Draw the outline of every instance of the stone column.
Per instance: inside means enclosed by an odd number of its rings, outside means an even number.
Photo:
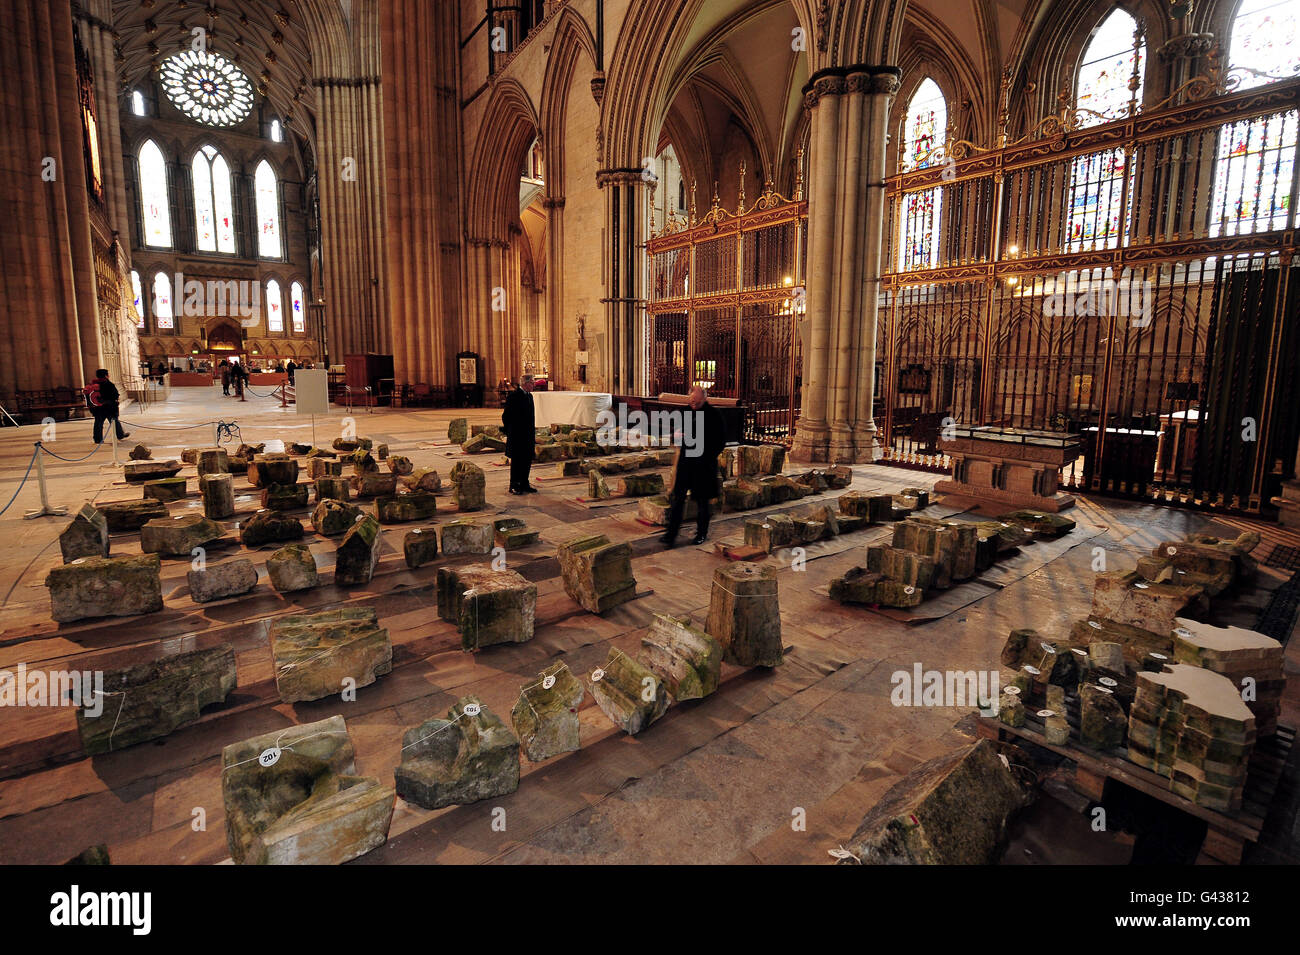
[[[899,86],[896,67],[855,66],[823,71],[805,87],[805,103],[812,112],[807,300],[809,327],[802,410],[791,456],[800,460],[843,463],[875,460],[875,435],[872,401],[884,207],[885,145],[889,102]]]
[[[643,384],[637,380],[640,367],[642,315],[644,303],[641,297],[643,272],[641,248],[646,238],[644,234],[645,212],[643,191],[646,184],[642,168],[602,169],[597,174],[597,184],[605,193],[605,231],[606,281],[604,298],[606,322],[606,381],[592,384],[616,394],[633,393]]]
[[[547,276],[542,321],[548,323],[548,338],[552,389],[575,388],[577,383],[568,381],[565,375],[564,348],[576,348],[576,343],[563,341],[563,299],[564,197],[548,195],[543,200],[543,206],[548,212],[547,237]]]

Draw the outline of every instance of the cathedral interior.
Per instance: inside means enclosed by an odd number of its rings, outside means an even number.
[[[0,554],[0,856],[5,864],[604,864],[1300,864],[1300,640],[1300,262],[1300,0],[0,0],[3,250],[0,335],[0,527],[14,546]]]

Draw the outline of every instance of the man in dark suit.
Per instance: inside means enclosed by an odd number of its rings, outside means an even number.
[[[690,426],[683,428],[683,444],[678,453],[667,528],[662,540],[666,547],[673,548],[681,525],[688,491],[697,506],[697,534],[692,543],[701,544],[706,541],[711,514],[710,501],[719,494],[719,471],[718,458],[726,443],[725,421],[718,409],[708,403],[704,390],[697,386],[691,389],[687,414],[693,416]]]
[[[109,379],[109,372],[103,368],[96,370],[96,378],[86,390],[88,404],[94,419],[93,439],[96,444],[102,443],[105,423],[111,421],[115,427],[117,440],[121,441],[130,436],[124,430],[119,419],[119,408],[120,396],[118,390]]]
[[[533,385],[532,377],[521,377],[513,390],[509,392],[505,400],[502,418],[502,429],[506,437],[506,453],[510,460],[510,494],[536,493],[537,489],[530,485],[530,471],[535,452],[535,411],[531,392]]]

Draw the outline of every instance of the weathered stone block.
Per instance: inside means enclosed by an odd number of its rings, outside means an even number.
[[[416,468],[401,478],[401,482],[408,490],[432,493],[439,491],[442,483],[438,471],[427,468]]]
[[[372,449],[373,445],[372,439],[364,437],[344,438],[335,438],[332,444],[332,448],[336,451],[350,453],[360,450],[368,450]]]
[[[449,442],[456,444],[462,444],[469,438],[468,429],[468,423],[466,418],[456,418],[449,421],[447,434]]]
[[[722,644],[727,662],[742,666],[777,666],[783,662],[780,615],[776,577],[771,568],[760,568],[748,562],[736,562],[717,568],[714,573],[706,631]]]
[[[260,511],[241,523],[240,534],[243,545],[247,547],[257,547],[267,543],[292,541],[301,539],[304,533],[303,524],[296,518],[270,511]]]
[[[638,503],[638,517],[647,523],[662,526],[668,524],[668,515],[671,505],[669,499],[665,494],[656,497],[640,499]],[[684,520],[690,521],[695,519],[697,507],[693,498],[687,498],[684,509]]]
[[[625,543],[613,544],[603,535],[592,535],[569,540],[559,545],[557,552],[566,593],[588,611],[599,614],[635,597],[636,583],[632,575],[630,546]]]
[[[217,647],[186,652],[118,669],[105,669],[102,706],[78,708],[77,721],[83,748],[88,755],[97,755],[168,735],[179,727],[197,720],[204,707],[223,701],[236,685],[235,651],[228,644]]]
[[[278,484],[266,486],[262,491],[261,501],[264,508],[274,511],[286,511],[304,508],[308,505],[309,485],[304,483]]]
[[[563,662],[549,666],[539,673],[536,679],[523,687],[511,713],[512,724],[528,759],[533,762],[540,762],[563,753],[580,749],[578,709],[585,695],[583,685]]]
[[[873,865],[987,865],[997,862],[1006,840],[1009,819],[1030,801],[1028,795],[999,757],[996,745],[991,740],[980,740],[954,753],[938,757],[914,768],[869,811],[846,846],[859,863]]]
[[[925,595],[921,587],[890,578],[864,567],[853,567],[841,577],[832,579],[829,588],[830,597],[843,604],[856,604],[877,605],[904,609],[919,606]]]
[[[195,463],[199,478],[211,474],[224,474],[229,473],[229,458],[227,452],[221,448],[205,448],[199,450]]]
[[[605,479],[600,470],[593,468],[588,473],[587,500],[603,500],[611,497],[611,492]]]
[[[744,526],[744,541],[746,545],[757,547],[767,553],[771,553],[778,548],[792,546],[795,542],[798,535],[794,522],[787,514],[771,514],[764,517],[747,519]]]
[[[380,468],[378,461],[372,452],[366,449],[358,449],[350,454],[346,459],[351,466],[353,476],[359,476],[379,472]]]
[[[617,481],[617,492],[620,496],[629,497],[641,497],[658,495],[665,493],[665,486],[663,476],[657,473],[650,474],[628,475]]]
[[[142,490],[144,498],[168,502],[183,499],[187,494],[187,479],[180,476],[176,477],[152,480],[144,482]]]
[[[288,703],[316,700],[339,694],[344,690],[367,686],[392,670],[392,646],[388,631],[378,625],[375,609],[344,608],[278,618],[271,623],[269,632],[278,692],[282,701]]]
[[[438,614],[440,618],[455,623],[460,631],[464,651],[504,643],[524,643],[534,636],[537,588],[514,571],[493,569],[487,565],[478,564],[455,567],[440,567],[437,573]]]
[[[473,511],[481,509],[485,504],[485,476],[482,469],[471,463],[462,461],[453,465],[449,475],[453,488],[453,498],[460,511]]]
[[[1120,703],[1109,689],[1093,684],[1084,684],[1080,689],[1080,740],[1086,746],[1106,752],[1124,745],[1127,721]]]
[[[68,563],[79,557],[109,557],[109,532],[106,516],[87,501],[60,534],[59,541],[63,562]]]
[[[593,698],[604,713],[617,727],[630,735],[636,735],[664,714],[671,702],[662,680],[649,669],[616,648],[611,648],[607,661],[591,674],[591,686]]]
[[[904,584],[912,585],[923,591],[929,590],[934,585],[935,571],[935,562],[929,557],[883,544],[867,547],[867,569]]]
[[[395,771],[397,793],[408,802],[426,809],[436,809],[451,805],[466,804],[515,792],[519,782],[519,742],[502,721],[475,697],[467,696],[458,701],[449,711],[447,719],[432,719],[407,731],[403,738],[402,761]]]
[[[45,586],[50,590],[52,619],[59,622],[68,622],[86,618],[106,616],[123,616],[155,612],[162,609],[160,574],[160,559],[155,553],[114,557],[96,557],[76,558],[73,562],[51,569],[45,580]]]
[[[314,588],[320,584],[318,568],[314,557],[307,544],[287,544],[280,548],[269,557],[266,564],[267,572],[273,587],[279,593],[287,593]]]
[[[124,477],[127,483],[139,484],[147,481],[175,477],[182,469],[182,463],[173,459],[156,461],[150,460],[128,462],[124,466]]]
[[[1058,514],[1040,512],[1029,510],[1018,510],[1000,516],[998,520],[1020,525],[1037,537],[1056,538],[1075,529],[1076,522]]]
[[[395,803],[395,791],[373,778],[355,776],[355,753],[342,716],[335,716],[323,721],[281,729],[224,748],[222,782],[228,844],[232,859],[238,864],[340,864],[364,854],[386,841]],[[271,765],[263,766],[259,758],[269,751],[277,756]]]
[[[437,527],[429,527],[412,529],[406,533],[403,543],[404,558],[409,569],[417,569],[421,566],[434,560],[438,554]]]
[[[360,507],[336,499],[326,498],[318,503],[313,510],[311,518],[312,525],[317,534],[328,537],[338,536],[345,533],[365,514]]]
[[[663,614],[655,614],[654,622],[642,640],[641,662],[661,680],[672,701],[678,702],[703,698],[716,691],[720,682],[723,651],[721,644],[703,630]]]
[[[409,457],[398,455],[388,457],[387,462],[391,472],[400,476],[406,476],[412,474],[414,470],[414,466]]]
[[[391,473],[375,471],[352,475],[349,480],[353,492],[360,498],[371,498],[387,496],[393,496],[396,492],[397,476]]]
[[[342,479],[342,461],[336,459],[320,457],[312,457],[307,460],[307,472],[309,479],[318,482],[323,478],[329,478]]]
[[[532,545],[539,540],[539,531],[528,529],[522,520],[515,518],[500,518],[493,521],[495,544],[509,551]]]
[[[400,523],[428,519],[434,517],[436,512],[436,499],[433,494],[426,492],[412,492],[390,497],[378,497],[375,502],[377,519],[383,524]]]
[[[441,525],[440,536],[440,544],[444,555],[467,554],[486,554],[491,552],[493,545],[493,526],[489,523],[467,518],[459,518]]]
[[[316,479],[314,483],[315,501],[318,504],[326,500],[349,501],[351,484],[347,479],[340,477],[323,477]]]
[[[248,469],[248,481],[254,487],[263,488],[273,485],[290,485],[298,483],[299,465],[298,460],[284,453],[271,453],[269,454],[260,454],[253,458]]]
[[[506,450],[506,443],[504,439],[482,432],[470,438],[461,445],[463,452],[469,454],[493,452],[502,452]]]
[[[382,540],[378,522],[371,516],[367,515],[360,521],[354,523],[345,534],[336,551],[335,583],[343,587],[368,583],[372,577],[379,558],[379,551]]]
[[[199,477],[199,490],[203,503],[204,515],[211,520],[220,520],[232,517],[235,511],[232,475],[226,473],[209,473]]]
[[[257,572],[251,561],[246,558],[237,558],[216,563],[205,563],[203,570],[190,570],[187,575],[191,597],[195,602],[202,603],[246,593],[255,587],[257,580]]]
[[[1166,636],[1175,628],[1175,617],[1199,617],[1208,610],[1208,601],[1203,588],[1195,585],[1153,583],[1142,580],[1136,572],[1109,572],[1097,574],[1094,585],[1091,614],[1114,622],[1143,629],[1157,635]]]
[[[141,548],[144,553],[156,553],[169,556],[190,557],[194,549],[221,539],[224,535],[224,527],[212,520],[196,513],[169,518],[159,518],[146,523],[141,529]]]
[[[98,503],[94,506],[104,517],[110,533],[137,531],[147,522],[168,516],[167,506],[162,502],[154,500],[141,500],[139,501],[113,502]]]

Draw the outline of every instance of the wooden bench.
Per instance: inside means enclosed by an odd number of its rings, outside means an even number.
[[[25,424],[39,424],[47,417],[59,421],[86,417],[87,409],[82,391],[66,387],[59,387],[54,389],[34,390],[16,390],[15,394],[18,416]]]

